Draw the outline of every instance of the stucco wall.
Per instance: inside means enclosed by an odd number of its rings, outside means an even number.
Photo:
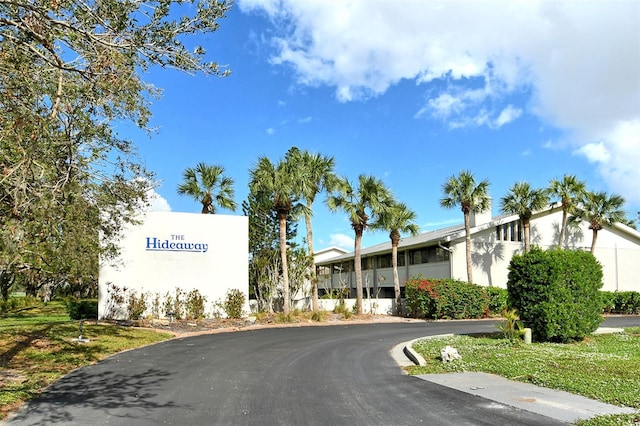
[[[173,295],[178,287],[185,293],[195,289],[207,298],[207,314],[212,314],[214,302],[224,299],[228,289],[238,289],[248,296],[248,218],[243,216],[218,215],[166,212],[151,212],[146,214],[143,224],[133,227],[126,232],[121,242],[121,256],[117,264],[101,264],[99,279],[99,317],[103,318],[108,311],[110,300],[107,289],[109,283],[140,293],[148,293],[151,300],[154,294],[164,295],[168,292]],[[126,310],[121,308],[118,316],[126,318]],[[166,313],[162,309],[161,316]]]
[[[625,235],[617,228],[605,228],[598,232],[595,255],[603,266],[604,284],[602,289],[609,291],[625,291],[629,290],[640,291],[640,240],[636,242],[631,236]],[[509,262],[514,254],[523,252],[523,242],[497,241],[495,225],[474,233],[472,241],[473,249],[472,259],[474,283],[486,286],[506,287]],[[531,244],[547,249],[557,244],[562,216],[561,211],[545,212],[532,220],[531,233]],[[590,250],[592,235],[587,223],[583,222],[579,227],[569,227],[564,246],[573,249]],[[466,266],[464,238],[456,241],[451,245],[455,253],[452,257],[452,277],[466,281]]]

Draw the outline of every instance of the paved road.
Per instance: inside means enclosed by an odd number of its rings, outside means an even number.
[[[398,343],[422,336],[449,333],[495,331],[494,323],[487,321],[383,324],[267,329],[182,338],[119,354],[90,367],[83,368],[67,376],[52,386],[38,399],[28,404],[22,412],[6,423],[10,425],[44,425],[53,424],[86,425],[354,425],[545,425],[562,424],[547,417],[533,414],[403,374],[389,354],[389,350]],[[607,321],[606,326],[640,325],[640,318],[616,319]]]

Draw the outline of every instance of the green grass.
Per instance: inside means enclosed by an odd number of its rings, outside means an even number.
[[[421,340],[413,345],[414,349],[424,357],[427,363],[425,367],[409,367],[409,374],[425,374],[470,371],[493,373],[514,380],[566,391],[612,404],[631,407],[640,409],[640,327],[626,329],[625,333],[588,336],[584,341],[569,344],[537,343],[526,345],[520,342],[512,343],[495,335],[482,337],[456,336]],[[596,426],[635,424],[640,423],[640,415],[625,416],[604,416],[578,424]],[[446,364],[441,362],[440,351],[446,345],[456,347],[463,359]]]
[[[85,365],[91,364],[120,351],[138,347],[168,339],[172,335],[155,331],[121,327],[108,324],[98,324],[94,322],[84,322],[83,336],[91,340],[87,343],[79,343],[72,340],[79,336],[79,322],[70,320],[62,302],[55,301],[49,303],[23,307],[4,312],[0,318],[0,419],[22,403],[38,395],[44,388],[72,370]]]

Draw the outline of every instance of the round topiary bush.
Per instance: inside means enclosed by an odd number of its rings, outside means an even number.
[[[603,279],[602,266],[590,252],[555,249],[544,251],[538,248],[533,248],[529,253],[513,256],[509,268],[507,287],[511,306],[517,310],[524,325],[532,329],[533,338],[537,341],[565,342],[575,340],[581,340],[590,333],[596,330],[602,320],[602,300],[599,294]]]

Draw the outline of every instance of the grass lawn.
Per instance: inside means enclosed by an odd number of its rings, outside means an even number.
[[[0,419],[22,403],[39,394],[44,388],[72,370],[82,366],[94,363],[108,356],[121,351],[146,345],[170,338],[170,334],[147,330],[128,328],[91,322],[84,322],[83,336],[91,340],[87,344],[72,341],[79,336],[79,322],[70,320],[62,302],[53,301],[48,304],[15,309],[0,316]]]
[[[423,356],[427,363],[424,367],[409,367],[409,374],[425,374],[470,371],[493,373],[510,379],[570,392],[612,404],[640,409],[640,327],[625,329],[626,333],[588,336],[584,341],[570,344],[538,343],[527,345],[520,342],[513,343],[496,335],[483,337],[457,336],[420,340],[413,345],[414,349]],[[604,416],[576,423],[582,425],[640,425],[640,415],[623,416]],[[441,362],[440,349],[449,344],[458,350],[463,359],[446,364]]]

